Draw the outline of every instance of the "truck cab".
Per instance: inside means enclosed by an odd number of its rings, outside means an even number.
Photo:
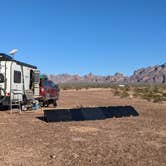
[[[42,105],[46,105],[48,106],[50,104],[54,104],[52,105],[57,106],[57,101],[59,97],[59,93],[60,91],[59,86],[52,81],[48,79],[48,77],[44,75],[41,75],[40,78],[40,96],[42,96],[42,101],[40,101],[44,104]]]

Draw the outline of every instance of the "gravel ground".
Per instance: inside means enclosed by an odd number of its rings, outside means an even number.
[[[72,90],[66,91],[61,91],[61,96],[59,102],[59,106],[55,109],[51,109],[55,112],[64,109],[71,111],[70,108],[75,108],[77,111],[83,107],[93,107],[93,111],[98,110],[97,113],[100,120],[88,119],[88,116],[94,115],[86,112],[85,120],[73,120],[68,113],[62,111],[61,115],[58,114],[62,120],[57,122],[49,123],[45,122],[41,117],[43,117],[43,111],[31,112],[24,112],[20,114],[16,112],[10,115],[8,111],[0,111],[0,165],[3,166],[50,166],[56,165],[57,166],[87,166],[116,165],[114,166],[122,165],[131,166],[136,165],[140,166],[145,165],[152,166],[165,166],[166,160],[166,104],[156,104],[138,99],[122,99],[118,97],[114,97],[110,89],[95,89],[93,90],[82,90],[76,91]],[[120,118],[110,117],[100,119],[101,114],[99,112],[98,107],[104,107],[106,108],[114,106],[114,110],[116,107],[128,105],[135,109],[139,116],[125,116]],[[63,120],[67,118],[67,122]]]

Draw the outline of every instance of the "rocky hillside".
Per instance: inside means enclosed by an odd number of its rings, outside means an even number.
[[[135,71],[132,76],[128,77],[120,73],[116,73],[115,75],[111,76],[112,75],[104,76],[98,76],[91,73],[88,74],[83,76],[75,75],[64,74],[56,75],[50,75],[48,76],[49,78],[50,79],[57,83],[70,83],[75,82],[100,83],[166,83],[166,62],[165,64],[156,66],[153,66],[145,68],[140,69]]]
[[[74,82],[75,84],[75,82],[82,83],[86,82],[87,83],[116,83],[125,82],[130,79],[128,78],[130,77],[125,77],[123,74],[119,73],[117,73],[113,76],[98,76],[91,73],[88,74],[83,76],[75,75],[64,74],[56,75],[49,75],[48,78],[57,83],[70,83]]]
[[[135,82],[151,83],[166,83],[166,62],[165,64],[151,67],[145,68],[140,69],[135,71],[134,73],[130,78],[130,82],[136,83]]]

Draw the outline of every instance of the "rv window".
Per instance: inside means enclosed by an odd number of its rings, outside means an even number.
[[[21,72],[19,71],[14,71],[14,83],[21,83]]]
[[[34,81],[35,83],[39,83],[40,81],[40,73],[38,72],[34,72]]]
[[[3,74],[0,74],[0,83],[4,83],[5,79]]]

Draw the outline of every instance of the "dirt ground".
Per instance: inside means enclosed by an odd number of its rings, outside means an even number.
[[[89,166],[115,165],[130,166],[136,165],[141,166],[147,165],[150,166],[166,166],[166,104],[160,104],[152,103],[138,99],[123,99],[113,96],[111,90],[107,89],[95,89],[91,90],[81,90],[77,91],[71,90],[65,91],[61,91],[61,96],[56,110],[65,109],[76,108],[77,111],[83,107],[91,107],[98,110],[100,106],[105,108],[114,106],[114,110],[120,106],[131,106],[140,116],[124,116],[120,118],[117,118],[109,116],[100,119],[104,115],[99,111],[94,114],[101,120],[87,119],[75,121],[71,118],[66,117],[68,121],[61,121],[48,123],[37,117],[43,117],[43,112],[39,111],[35,112],[23,112],[21,115],[16,112],[10,115],[8,111],[0,111],[0,166],[64,166]],[[63,110],[60,117],[63,117]],[[86,118],[88,114],[86,110]],[[69,114],[65,114],[67,117]],[[90,113],[89,116],[93,114]]]

